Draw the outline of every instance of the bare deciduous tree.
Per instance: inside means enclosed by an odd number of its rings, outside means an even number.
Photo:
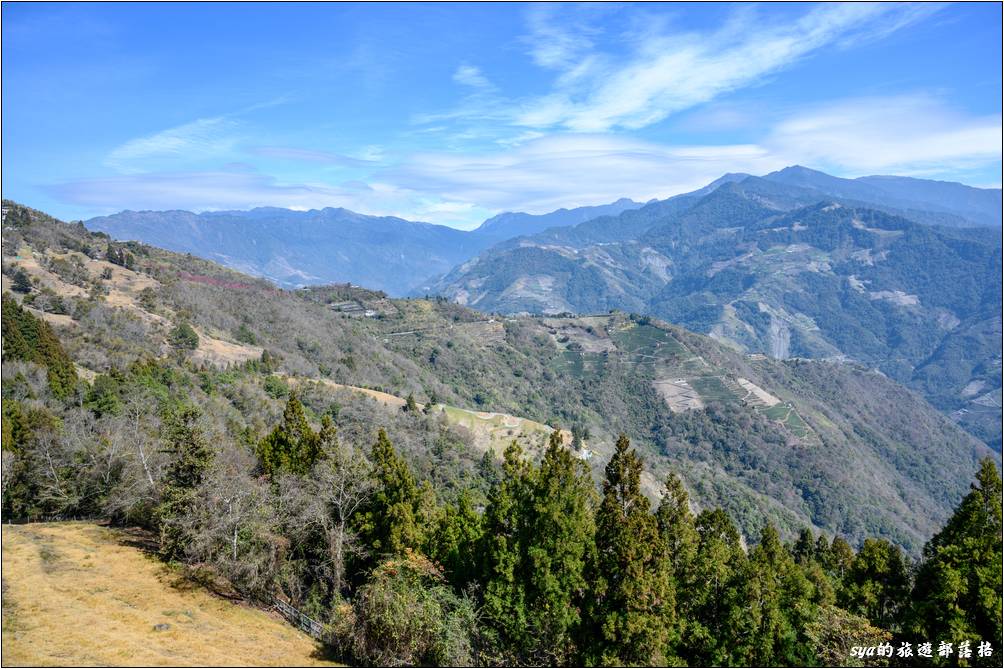
[[[337,443],[332,437],[323,445],[325,455],[315,466],[309,477],[301,483],[296,477],[285,477],[281,483],[282,501],[287,522],[292,532],[300,536],[316,530],[323,535],[327,550],[327,564],[334,592],[341,593],[346,581],[345,569],[347,558],[364,550],[349,527],[350,519],[368,500],[374,489],[370,465],[360,450]]]
[[[252,476],[254,460],[250,454],[233,444],[225,443],[219,452],[205,479],[198,490],[196,512],[182,520],[191,539],[185,554],[194,562],[209,565],[244,595],[265,599],[270,594],[281,556],[282,539],[276,530],[277,523],[267,483]]]
[[[105,511],[113,516],[149,526],[153,521],[152,513],[159,500],[159,487],[167,461],[166,454],[158,447],[159,419],[156,413],[156,399],[149,391],[141,387],[133,387],[126,395],[122,415],[109,421],[107,439],[121,443],[123,463],[119,479],[105,503]]]

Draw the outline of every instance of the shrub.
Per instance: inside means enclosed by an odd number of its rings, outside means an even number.
[[[199,344],[199,336],[189,323],[183,321],[171,330],[169,334],[169,343],[176,348],[184,350],[195,350]]]
[[[23,269],[19,269],[13,274],[12,285],[12,289],[16,292],[24,294],[30,293],[32,289],[32,283],[27,273]]]
[[[343,632],[352,634],[350,646],[357,662],[379,666],[470,666],[474,664],[474,637],[476,630],[476,615],[471,601],[456,595],[446,583],[438,567],[427,558],[409,550],[402,556],[389,559],[374,569],[369,580],[355,598],[353,625],[350,632],[342,625]]]

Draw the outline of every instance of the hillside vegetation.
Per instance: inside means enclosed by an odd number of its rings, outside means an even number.
[[[395,300],[357,287],[331,286],[288,292],[208,262],[136,244],[120,244],[16,206],[8,213],[4,238],[5,290],[21,272],[29,278],[30,291],[10,294],[54,328],[82,377],[92,382],[77,400],[110,430],[127,416],[137,382],[156,396],[183,392],[215,414],[219,428],[249,443],[263,437],[280,418],[290,389],[296,387],[312,421],[328,413],[344,437],[366,444],[383,425],[426,475],[449,490],[462,489],[488,444],[497,453],[513,438],[540,454],[547,425],[590,436],[575,444],[597,479],[619,433],[629,434],[646,458],[646,491],[654,497],[671,467],[686,479],[700,505],[725,507],[750,537],[770,518],[789,537],[806,525],[857,540],[878,533],[916,552],[964,491],[977,460],[988,452],[916,397],[880,375],[849,365],[747,356],[666,323],[618,312],[590,318],[493,318],[441,300]],[[439,408],[410,414],[340,386],[368,389]],[[6,365],[8,396],[31,397],[28,369],[15,385],[19,367]],[[177,337],[187,327],[196,337],[187,345]],[[445,444],[455,467],[441,466]]]
[[[208,593],[133,544],[144,542],[144,535],[79,522],[3,526],[3,653],[5,666],[114,666],[119,665],[170,666],[331,666],[316,642],[272,614]]]
[[[999,638],[1001,531],[999,458],[911,392],[880,374],[851,365],[748,356],[659,320],[616,311],[588,317],[494,318],[442,300],[397,300],[353,286],[327,286],[289,292],[199,259],[95,234],[5,202],[3,328],[3,403],[3,517],[90,516],[145,528],[156,536],[156,553],[191,578],[221,582],[248,602],[286,599],[321,622],[326,652],[349,663],[382,665],[717,664],[790,665],[847,663],[848,645],[923,638],[979,641]]]

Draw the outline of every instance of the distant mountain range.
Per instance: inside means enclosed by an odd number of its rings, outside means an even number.
[[[244,272],[262,276],[286,287],[347,281],[398,296],[412,292],[431,277],[441,275],[499,241],[522,235],[532,235],[552,227],[574,225],[598,216],[613,215],[644,205],[624,198],[612,204],[559,210],[548,214],[504,213],[487,220],[474,231],[463,231],[445,226],[388,217],[369,216],[339,208],[303,211],[274,208],[259,208],[248,211],[209,212],[198,214],[186,211],[127,211],[86,221],[87,227],[119,239],[134,240],[211,259]]]
[[[731,174],[703,189],[620,214],[501,243],[459,267],[428,289],[482,311],[516,313],[602,313],[615,308],[656,316],[712,336],[738,350],[781,358],[795,357],[852,360],[871,366],[916,389],[989,443],[1000,444],[1001,394],[1001,248],[999,227],[944,227],[989,220],[992,203],[1000,207],[1000,191],[985,192],[952,183],[931,186],[953,194],[939,212],[921,212],[919,200],[907,200],[919,181],[889,177],[845,180],[797,167],[759,177]],[[918,223],[917,219],[945,224],[940,227]]]
[[[1001,190],[904,177],[882,176],[843,179],[796,165],[761,177],[732,172],[693,192],[644,204],[625,199],[606,205],[557,210],[548,214],[503,213],[470,232],[397,218],[368,216],[342,209],[299,211],[270,208],[197,214],[185,211],[127,212],[85,221],[89,229],[207,258],[286,286],[347,282],[385,291],[393,296],[438,294],[485,312],[594,313],[616,308],[657,316],[712,336],[741,351],[775,356],[854,360],[876,368],[915,389],[984,440],[999,446],[1001,431]]]
[[[346,281],[385,291],[394,297],[425,292],[438,278],[492,246],[517,237],[538,235],[551,229],[581,227],[577,232],[602,242],[605,223],[582,227],[589,222],[641,209],[644,204],[624,198],[610,204],[564,209],[539,215],[511,211],[494,216],[472,231],[466,232],[443,226],[391,217],[370,216],[339,208],[303,211],[267,207],[252,210],[196,213],[185,211],[127,211],[84,221],[88,228],[122,239],[130,239],[215,260],[238,270],[262,276],[286,287]],[[765,177],[768,182],[797,188],[803,204],[833,197],[905,217],[916,222],[953,227],[1001,227],[1001,190],[979,189],[953,183],[899,177],[877,176],[846,180],[795,165]],[[699,190],[664,201],[670,209],[710,192],[723,184],[744,180],[751,175],[732,172]],[[632,223],[645,228],[649,212]],[[615,233],[630,236],[630,227]]]
[[[962,227],[975,226],[1001,227],[1002,194],[1000,189],[980,189],[957,183],[895,176],[868,176],[855,179],[844,179],[799,166],[794,166],[766,175],[765,179],[789,185],[815,190],[830,196],[855,200],[873,205],[882,210],[903,215],[918,222]]]
[[[639,208],[644,205],[626,198],[622,198],[611,204],[595,206],[585,206],[572,209],[563,208],[547,214],[535,215],[518,212],[508,212],[497,215],[485,221],[473,233],[484,239],[490,239],[496,242],[520,236],[532,235],[553,227],[564,227],[579,224],[598,217],[618,215],[624,211]]]

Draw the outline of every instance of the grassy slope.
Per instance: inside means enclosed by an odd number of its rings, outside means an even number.
[[[195,666],[205,665],[294,666],[331,665],[322,659],[316,642],[269,613],[224,600],[175,576],[170,569],[130,544],[130,535],[86,522],[3,526],[3,666],[104,665]],[[168,624],[169,628],[159,632],[154,625]]]

